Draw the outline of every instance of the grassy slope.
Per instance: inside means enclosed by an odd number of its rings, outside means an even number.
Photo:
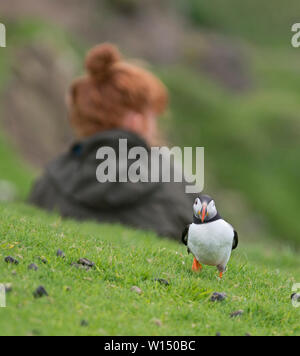
[[[30,171],[19,158],[17,154],[13,150],[9,148],[5,140],[0,136],[0,158],[1,156],[0,165],[0,180],[4,180],[12,182],[15,186],[17,190],[18,198],[25,198],[27,195],[29,190],[32,183],[33,175]]]
[[[187,255],[184,247],[170,241],[158,239],[153,235],[116,226],[98,225],[91,223],[62,222],[60,218],[45,214],[23,205],[1,205],[0,210],[1,221],[0,228],[1,241],[0,248],[0,282],[13,283],[13,290],[7,296],[8,309],[0,309],[0,335],[24,335],[31,334],[46,335],[61,334],[126,335],[215,335],[218,331],[225,335],[243,335],[247,333],[255,335],[300,335],[299,319],[300,309],[294,309],[290,301],[291,287],[299,273],[298,257],[287,250],[278,251],[274,250],[265,254],[263,249],[244,246],[233,255],[228,272],[222,281],[217,280],[215,268],[206,267],[201,275],[196,275],[191,272],[192,257]],[[81,257],[87,257],[94,261],[98,267],[88,272],[71,267],[70,263]],[[215,291],[228,293],[227,301],[215,304],[209,301],[209,296]],[[32,293],[39,285],[44,285],[50,296],[35,300]],[[3,260],[6,255],[14,255],[21,263],[17,266],[7,265]],[[230,319],[229,313],[242,308],[246,313],[236,320]],[[168,279],[171,286],[162,286],[152,280],[158,277]],[[27,267],[32,261],[40,265],[37,272],[27,271]],[[58,247],[66,253],[66,260],[55,257]],[[143,294],[139,295],[130,290],[133,285],[142,288]],[[49,262],[45,265],[39,262],[36,256],[45,256]],[[89,321],[89,327],[79,326],[82,319]],[[161,320],[162,326],[156,324],[155,319]]]

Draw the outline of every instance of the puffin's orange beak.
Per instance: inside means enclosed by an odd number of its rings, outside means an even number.
[[[207,212],[207,207],[204,205],[202,209],[201,219],[202,223],[204,222]]]

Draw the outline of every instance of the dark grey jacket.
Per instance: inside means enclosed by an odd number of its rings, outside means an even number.
[[[71,150],[58,158],[48,166],[43,177],[36,182],[30,196],[30,202],[44,209],[57,211],[64,217],[70,217],[80,220],[95,220],[102,222],[118,223],[142,229],[155,231],[158,235],[175,238],[179,241],[183,229],[186,224],[191,222],[192,214],[193,195],[185,193],[185,187],[183,183],[129,183],[99,183],[96,178],[96,171],[101,161],[96,159],[96,153],[99,148],[106,146],[112,147],[117,153],[119,149],[119,139],[124,138],[128,140],[128,148],[139,146],[149,149],[144,141],[136,135],[126,131],[114,130],[101,133],[73,146]]]

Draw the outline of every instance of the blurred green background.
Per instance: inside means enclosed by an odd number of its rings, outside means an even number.
[[[254,242],[259,240],[300,247],[299,199],[300,195],[299,139],[300,127],[300,50],[291,46],[291,25],[300,21],[300,2],[295,0],[285,3],[278,0],[206,0],[202,1],[192,0],[88,0],[84,2],[77,0],[8,1],[0,0],[0,22],[7,26],[7,48],[0,48],[0,120],[1,124],[0,145],[0,180],[12,182],[16,187],[18,199],[25,199],[33,181],[48,161],[64,150],[73,138],[68,126],[65,99],[68,86],[74,77],[82,73],[85,51],[94,44],[106,41],[116,42],[127,56],[140,59],[161,77],[170,90],[172,107],[161,123],[171,145],[205,146],[206,170],[205,191],[214,196],[222,214],[232,221],[243,238]]]

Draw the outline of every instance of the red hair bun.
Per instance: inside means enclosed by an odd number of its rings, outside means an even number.
[[[104,80],[109,77],[113,65],[121,60],[121,56],[119,51],[117,47],[108,43],[104,43],[106,44],[99,45],[91,49],[87,54],[85,62],[86,68],[91,77],[95,79],[100,82]]]

